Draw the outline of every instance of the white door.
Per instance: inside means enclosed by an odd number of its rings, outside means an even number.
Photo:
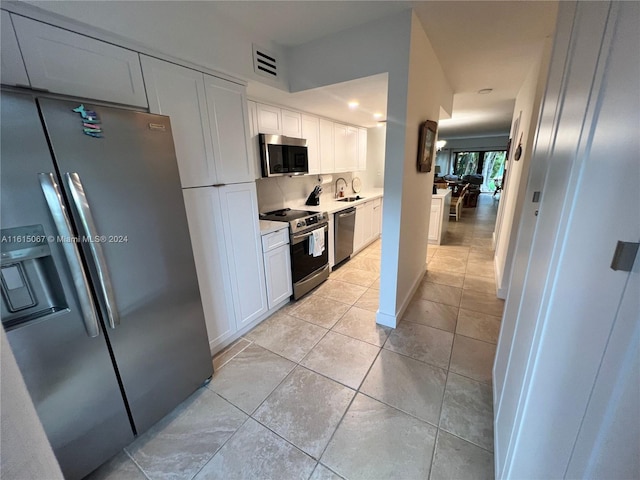
[[[221,186],[219,189],[226,248],[226,254],[233,291],[233,299],[236,315],[236,325],[238,330],[251,323],[267,311],[266,287],[265,280],[261,238],[259,226],[259,215],[257,207],[257,198],[255,182]]]
[[[640,238],[638,179],[640,175],[638,156],[640,149],[640,96],[627,94],[629,85],[637,85],[640,65],[637,49],[637,33],[640,29],[640,4],[633,2],[560,3],[555,44],[526,197],[531,199],[535,190],[541,192],[541,202],[525,204],[494,368],[496,478],[637,478],[640,435],[637,404],[637,352],[638,321],[640,313],[636,288],[630,304],[624,289],[637,287],[638,266],[633,274],[610,268],[617,241],[638,242]],[[616,188],[604,189],[601,180],[616,171]],[[636,389],[627,395],[625,389]]]
[[[148,107],[138,53],[65,30],[19,16],[12,16],[13,22],[32,87],[45,89],[51,92],[135,106]]]
[[[1,66],[0,73],[1,83],[5,85],[17,85],[28,86],[30,85],[26,70],[9,13],[3,10],[1,13],[1,27],[0,32],[1,36],[0,43],[2,47],[1,52]]]
[[[282,117],[280,108],[275,107],[268,105],[257,103],[258,129],[258,133],[270,134],[274,134],[278,135],[282,134]]]
[[[202,73],[164,61],[142,55],[141,60],[149,101],[150,112],[170,116],[182,187],[192,187],[212,185],[218,183],[214,159],[213,146],[206,99],[204,77]]]
[[[283,109],[281,110],[282,126],[282,135],[297,138],[302,138],[302,133],[301,114],[299,113]]]
[[[334,123],[325,119],[320,119],[319,123],[320,133],[320,152],[319,150],[320,157],[321,173],[331,173],[336,172],[334,138]]]
[[[208,75],[204,75],[206,96],[211,132],[218,183],[223,184],[250,182],[255,180],[254,166],[250,152],[249,135],[249,123],[245,87],[237,84]]]
[[[227,257],[220,202],[219,189],[215,187],[196,188],[184,189],[183,192],[199,286],[204,311],[209,343],[211,351],[215,351],[225,340],[235,333],[237,329],[235,320],[232,288]]]
[[[320,129],[319,118],[306,115],[301,115],[302,127],[302,138],[306,139],[307,141],[309,165],[309,174],[316,174],[320,173]]]
[[[270,309],[289,298],[293,294],[291,271],[290,248],[288,244],[286,244],[271,250],[264,253],[268,305]]]

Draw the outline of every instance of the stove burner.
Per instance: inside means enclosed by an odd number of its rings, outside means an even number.
[[[290,210],[291,212],[291,209],[290,208],[287,208],[283,209],[275,210],[273,211],[264,213],[263,215],[265,216],[269,215],[274,216],[280,216],[285,217]]]

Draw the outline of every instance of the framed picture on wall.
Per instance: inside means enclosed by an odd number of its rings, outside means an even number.
[[[417,166],[418,172],[430,172],[431,170],[435,154],[435,147],[437,131],[437,123],[433,121],[425,121],[420,127]]]

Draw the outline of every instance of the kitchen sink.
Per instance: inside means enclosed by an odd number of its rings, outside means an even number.
[[[351,196],[353,197],[348,197],[339,199],[336,201],[343,202],[353,202],[358,200],[362,200],[366,197],[356,196]]]

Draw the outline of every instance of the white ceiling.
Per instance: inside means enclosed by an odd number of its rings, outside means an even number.
[[[429,38],[454,91],[453,118],[440,121],[440,138],[447,138],[509,133],[515,98],[528,71],[539,57],[545,37],[553,34],[557,5],[556,1],[438,1],[407,2],[402,1],[232,1],[215,3],[216,7],[245,27],[284,46],[294,46],[410,8],[414,8]],[[249,95],[260,98],[268,98],[277,103],[364,126],[375,125],[375,120],[370,116],[373,111],[386,111],[386,76],[379,75],[322,89],[288,95],[258,84],[249,84]],[[349,111],[344,102],[354,98],[360,101],[360,111]],[[478,95],[477,91],[484,88],[493,88],[492,94]]]
[[[249,97],[312,113],[332,119],[342,120],[346,123],[367,127],[375,126],[379,121],[373,117],[373,113],[381,113],[386,119],[387,95],[388,75],[385,73],[365,78],[341,83],[291,94],[275,88],[256,82],[249,81],[247,92]],[[356,99],[360,103],[356,109],[349,109],[348,102]]]

